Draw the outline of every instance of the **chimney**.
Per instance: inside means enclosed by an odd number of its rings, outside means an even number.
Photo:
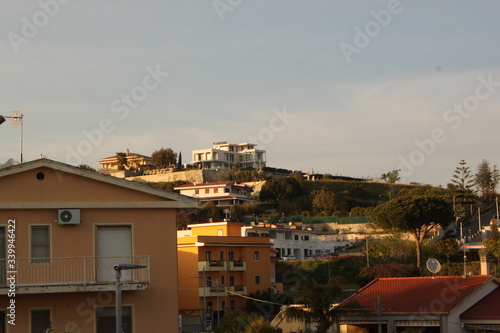
[[[480,274],[483,275],[490,275],[489,263],[488,263],[487,259],[486,254],[482,253],[484,254],[480,254]]]

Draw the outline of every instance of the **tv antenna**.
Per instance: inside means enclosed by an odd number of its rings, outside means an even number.
[[[4,120],[7,119],[13,119],[13,121],[12,125],[20,125],[20,163],[23,163],[23,118],[24,116],[20,110],[15,110],[17,111],[12,111],[10,112],[14,114],[10,116],[4,116],[0,115],[0,124],[1,124],[6,121]]]
[[[434,276],[436,276],[436,272],[437,274],[441,269],[441,265],[439,261],[437,259],[433,258],[429,258],[426,263],[426,266],[428,270],[434,274]]]

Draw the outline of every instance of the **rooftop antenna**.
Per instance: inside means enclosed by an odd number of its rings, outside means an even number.
[[[428,270],[434,274],[434,278],[436,276],[436,272],[437,274],[441,269],[441,265],[439,261],[437,259],[433,258],[429,258],[426,263],[426,266]]]
[[[20,163],[23,163],[23,118],[24,116],[20,110],[15,110],[17,111],[12,111],[10,112],[14,114],[10,116],[1,116],[0,114],[0,124],[4,122],[6,118],[7,119],[13,119],[13,121],[12,125],[20,125]]]

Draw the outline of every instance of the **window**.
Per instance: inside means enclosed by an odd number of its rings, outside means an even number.
[[[214,193],[218,193],[218,188],[214,188]]]
[[[48,258],[50,258],[50,247],[49,226],[31,226],[31,258],[47,258],[45,259],[41,259],[33,260],[33,262],[41,262],[48,261]]]
[[[211,261],[212,259],[212,255],[211,251],[206,251],[206,261]]]
[[[43,333],[48,331],[47,329],[51,328],[51,324],[50,311],[51,310],[45,309],[41,310],[31,310],[31,333]]]
[[[221,276],[221,285],[224,286],[225,284],[225,276]]]
[[[221,251],[220,254],[220,260],[223,261],[224,261],[224,251]]]
[[[229,279],[229,286],[234,286],[235,284],[235,278],[234,276],[230,276]]]
[[[116,311],[115,307],[96,307],[96,321],[97,333],[103,333],[116,332]],[[124,333],[132,333],[132,310],[130,306],[122,306],[122,329]]]
[[[199,189],[195,189],[195,194],[199,194]]]
[[[213,283],[213,281],[212,277],[206,277],[206,286],[208,287],[212,287]]]
[[[260,254],[259,251],[255,251],[254,254],[254,261],[259,261]]]
[[[235,303],[235,301],[234,300],[230,300],[230,310],[234,310],[236,306]]]
[[[206,188],[208,189],[205,189],[205,194],[209,194],[210,190],[211,189]]]
[[[297,240],[299,240],[299,236],[298,235],[294,235],[294,239]]]
[[[234,261],[234,252],[229,252],[228,255],[228,260],[230,261]]]
[[[255,285],[260,285],[260,277],[261,276],[257,275],[255,277]]]

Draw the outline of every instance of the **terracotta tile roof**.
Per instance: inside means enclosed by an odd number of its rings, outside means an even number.
[[[500,287],[497,288],[481,300],[475,304],[459,316],[462,319],[500,319]]]
[[[382,313],[393,314],[397,313],[404,314],[446,314],[460,302],[463,298],[489,279],[495,279],[489,275],[482,275],[480,276],[471,276],[464,278],[460,276],[424,277],[382,278],[376,279],[371,282],[352,295],[338,306],[344,308],[355,305],[357,303],[362,307],[374,313],[374,311],[377,295],[380,295],[382,309]]]

